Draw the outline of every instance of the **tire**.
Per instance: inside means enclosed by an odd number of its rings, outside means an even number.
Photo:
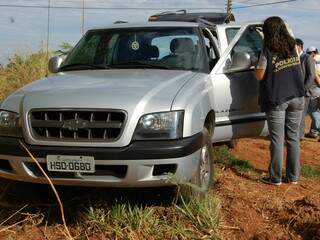
[[[178,187],[179,188],[180,196],[184,199],[192,199],[190,198],[205,196],[209,190],[212,183],[214,170],[213,165],[213,149],[209,132],[205,127],[202,131],[203,137],[203,145],[200,150],[198,163],[197,170],[194,175],[189,182]]]

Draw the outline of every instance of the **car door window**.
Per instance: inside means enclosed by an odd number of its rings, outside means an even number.
[[[226,30],[226,34],[228,43],[229,45],[230,43],[238,32],[240,28],[227,28]]]
[[[239,40],[234,47],[231,53],[231,57],[232,56],[237,52],[247,52],[250,56],[252,60],[252,62],[255,62],[258,58],[263,45],[261,33],[260,34],[259,30],[254,27],[250,27],[245,30],[245,31]]]

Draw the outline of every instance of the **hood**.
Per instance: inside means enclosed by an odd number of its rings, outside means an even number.
[[[119,69],[117,70],[96,70],[76,71],[61,73],[32,83],[18,90],[3,102],[3,106],[12,111],[18,111],[21,98],[24,98],[23,103],[24,112],[33,108],[103,108],[122,109],[132,113],[137,107],[141,112],[169,111],[173,100],[181,87],[191,78],[197,74],[189,71],[181,71],[146,69]]]

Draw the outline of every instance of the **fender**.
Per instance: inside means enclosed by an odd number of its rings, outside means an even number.
[[[212,104],[213,97],[211,96],[213,92],[212,87],[212,82],[209,74],[200,73],[197,74],[184,85],[180,90],[174,100],[172,106],[171,110],[185,110],[185,115],[184,122],[183,137],[188,137],[198,133],[202,131],[208,113],[212,110],[213,102]]]

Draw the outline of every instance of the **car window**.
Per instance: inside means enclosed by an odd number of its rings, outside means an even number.
[[[87,63],[93,62],[96,54],[97,49],[101,39],[101,36],[97,35],[93,35],[95,36],[90,36],[86,39],[83,39],[83,41],[79,42],[78,47],[79,51],[73,51],[70,53],[70,57],[73,59],[72,63],[78,63],[80,62],[84,64]]]
[[[240,28],[227,28],[226,30],[226,34],[228,43],[229,45],[230,43],[238,32]]]
[[[245,52],[249,53],[251,57],[255,59],[258,58],[263,45],[262,38],[259,32],[254,28],[251,27],[246,30],[245,31],[237,43],[234,47],[231,54],[232,55],[236,52]]]
[[[96,67],[117,68],[156,68],[174,70],[189,70],[194,71],[207,72],[208,68],[205,64],[205,51],[200,39],[198,28],[190,27],[147,27],[143,28],[128,28],[93,30],[88,32],[72,51],[64,62],[62,68],[66,70],[69,64],[70,70],[75,70],[75,68],[83,68],[83,66],[73,66],[76,64],[85,64],[92,68]]]

